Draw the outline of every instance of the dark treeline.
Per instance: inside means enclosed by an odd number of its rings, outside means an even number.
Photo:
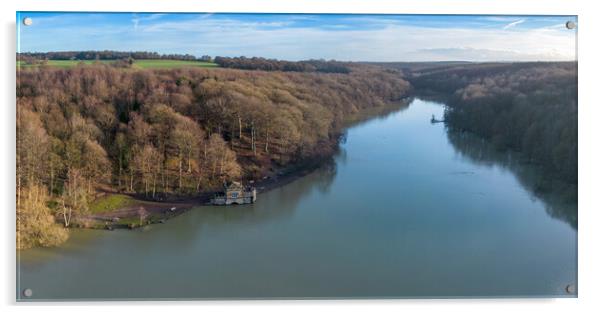
[[[527,159],[544,167],[547,173],[571,183],[577,183],[577,64],[573,62],[559,62],[555,63],[518,63],[508,64],[500,63],[454,66],[441,69],[432,68],[413,72],[410,81],[418,91],[441,93],[447,96],[448,109],[445,118],[449,126],[453,128],[472,132],[492,141],[498,149],[509,149],[522,152]]]
[[[197,60],[206,61],[211,61],[211,57],[205,56],[199,58],[189,54],[160,54],[156,52],[148,52],[144,51],[134,52],[129,52],[104,50],[105,51],[67,51],[45,52],[34,52],[18,53],[17,56],[19,60],[23,60],[25,61],[29,59],[40,60],[48,59],[49,60],[118,60],[131,58],[136,59],[158,59],[181,60],[193,61]]]
[[[365,110],[382,107],[407,96],[409,85],[399,74],[367,66],[347,74],[277,72],[199,69],[145,70],[126,71],[106,65],[80,65],[69,69],[35,68],[20,71],[17,80],[17,209],[20,232],[20,247],[47,245],[64,239],[64,233],[52,224],[53,216],[68,226],[76,215],[85,214],[99,189],[142,195],[152,199],[176,196],[193,195],[219,187],[224,180],[257,179],[292,164],[332,155],[342,130],[348,118]]]
[[[288,61],[255,57],[249,58],[243,56],[233,58],[217,56],[214,61],[216,63],[222,67],[231,68],[251,70],[274,71],[297,72],[312,72],[335,73],[347,73],[351,72],[349,65],[342,62],[332,60],[330,61],[320,60],[292,61]]]

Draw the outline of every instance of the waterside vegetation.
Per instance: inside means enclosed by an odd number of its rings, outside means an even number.
[[[401,107],[415,94],[443,97],[448,107],[444,118],[446,125],[455,131],[471,133],[489,141],[500,151],[519,151],[530,163],[540,166],[551,176],[577,188],[577,98],[576,63],[473,63],[367,64],[318,60],[294,62],[259,58],[191,57],[186,55],[166,56],[150,53],[74,52],[18,55],[17,75],[17,248],[57,245],[67,239],[69,227],[139,226],[164,220],[187,209],[221,187],[225,181],[252,181],[269,186],[274,178],[299,174],[331,157],[336,150],[346,127],[353,123]]]
[[[117,193],[149,201],[167,202],[195,196],[219,188],[225,180],[258,180],[276,175],[287,167],[327,158],[335,151],[346,122],[353,116],[364,111],[399,104],[409,95],[410,85],[399,72],[366,65],[353,65],[348,73],[295,72],[192,68],[144,69],[95,62],[68,67],[38,66],[20,69],[17,76],[17,212],[19,228],[18,248],[53,245],[64,240],[66,231],[57,224],[39,224],[40,219],[47,222],[56,221],[65,227],[90,226],[90,217],[114,207],[131,204],[127,198],[105,196]],[[31,241],[41,233],[50,234],[42,241]],[[25,232],[38,224],[42,229]]]

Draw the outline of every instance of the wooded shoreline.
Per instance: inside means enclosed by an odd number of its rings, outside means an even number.
[[[203,206],[214,206],[208,203],[216,191],[202,193],[198,196],[185,198],[180,198],[174,201],[147,201],[143,199],[136,199],[135,203],[122,208],[118,208],[101,214],[86,216],[81,219],[92,221],[90,225],[73,226],[77,228],[104,229],[110,230],[117,229],[133,229],[145,226],[151,224],[164,223],[170,219],[185,213],[191,209]],[[263,194],[277,188],[281,187],[309,174],[322,166],[322,162],[314,162],[298,169],[282,175],[259,181],[258,183],[253,185],[257,190],[259,195]],[[144,209],[147,216],[142,219],[139,218],[140,208]],[[237,206],[253,206],[251,205],[234,205]]]
[[[203,192],[196,196],[186,197],[176,197],[167,201],[154,201],[145,199],[143,195],[129,195],[135,199],[135,203],[99,214],[94,214],[79,218],[85,223],[72,226],[76,228],[99,229],[111,230],[118,229],[135,229],[151,224],[160,224],[187,212],[192,209],[203,206],[212,206],[209,202],[214,194],[220,190]],[[331,162],[338,149],[327,156],[304,161],[277,170],[271,176],[254,180],[252,186],[256,188],[259,195],[288,184],[313,172]],[[392,103],[377,109],[363,111],[349,118],[346,122],[346,129],[368,120],[397,111],[408,106],[413,98],[409,97],[397,103]],[[145,217],[140,217],[141,209],[143,209]],[[253,206],[251,205],[235,205],[239,206]],[[340,143],[340,137],[337,146],[337,148]]]
[[[549,171],[568,181],[576,182],[576,63],[465,64],[414,70],[401,69],[392,64],[377,65],[317,61],[295,64],[258,58],[223,60],[230,68],[189,68],[145,70],[128,67],[128,63],[80,65],[67,69],[42,66],[17,70],[17,226],[19,247],[52,246],[65,240],[68,236],[65,227],[107,228],[134,227],[150,222],[161,222],[207,201],[227,181],[256,182],[260,192],[282,185],[314,169],[335,154],[345,129],[359,121],[372,118],[409,103],[412,97],[426,93],[447,98],[446,125],[476,134],[493,142],[498,149],[523,151],[532,163],[540,163]],[[116,196],[101,206],[96,203],[105,195]]]
[[[17,80],[17,210],[20,247],[47,246],[62,241],[67,235],[53,224],[54,219],[66,226],[92,224],[88,221],[76,222],[77,218],[97,214],[99,210],[92,210],[102,190],[124,195],[144,195],[145,199],[169,201],[176,199],[190,199],[219,189],[225,181],[255,181],[307,160],[322,159],[332,155],[347,121],[357,114],[386,107],[407,97],[410,87],[399,71],[388,71],[377,67],[358,64],[350,65],[346,73],[260,71],[256,70],[183,68],[159,70],[144,70],[128,68],[126,63],[122,69],[121,64],[82,64],[66,69],[43,66],[19,70]],[[325,71],[336,70],[339,65],[328,62],[317,64]],[[148,216],[143,207],[139,216]],[[261,62],[254,58],[244,62]],[[137,202],[127,199],[128,206]]]

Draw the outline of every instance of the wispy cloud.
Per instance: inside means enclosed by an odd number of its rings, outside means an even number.
[[[553,61],[558,60],[566,60],[565,56],[555,51],[532,53],[525,53],[514,50],[477,49],[473,48],[433,48],[429,49],[419,49],[414,52],[413,53],[433,61],[447,61],[451,60],[456,61],[489,61],[493,60],[500,61],[513,61],[517,60],[526,61],[532,61],[549,60]]]
[[[81,50],[145,50],[163,53],[187,53],[196,55],[255,56],[292,60],[319,58],[355,61],[426,61],[457,60],[480,61],[575,60],[575,32],[559,26],[567,17],[540,17],[541,21],[517,17],[499,17],[504,20],[488,20],[496,17],[451,16],[330,15],[170,14],[104,14],[93,16],[78,14],[63,14],[58,22],[37,24],[21,30],[21,51]],[[522,24],[519,31],[507,31],[518,24]],[[41,15],[33,18],[49,18],[54,16]]]
[[[507,24],[502,28],[505,30],[516,26],[525,22],[525,19],[520,19],[522,20],[518,20]]]
[[[134,13],[133,12],[133,16],[131,20],[134,26],[134,29],[138,29],[140,22],[150,21],[158,19],[166,15],[164,14],[151,14],[147,16],[140,17],[138,14]]]

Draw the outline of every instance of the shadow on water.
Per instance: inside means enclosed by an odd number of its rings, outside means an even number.
[[[184,214],[169,220],[164,224],[155,224],[132,230],[118,230],[114,231],[73,229],[69,241],[62,246],[53,248],[38,248],[21,252],[22,257],[21,261],[29,265],[43,264],[62,256],[78,255],[92,248],[104,245],[115,245],[115,240],[124,245],[131,242],[135,244],[135,248],[138,253],[154,251],[159,246],[176,251],[187,249],[191,249],[198,244],[199,239],[215,233],[234,232],[239,229],[288,219],[293,216],[299,202],[314,191],[321,194],[327,194],[336,174],[336,164],[332,158],[331,160],[309,174],[290,183],[285,186],[261,194],[257,203],[250,205],[222,206],[200,206],[192,209]],[[126,238],[130,241],[118,241]]]
[[[311,173],[286,185],[285,187],[275,189],[269,192],[261,194],[258,202],[251,205],[240,205],[226,207],[212,206],[207,206],[195,208],[200,214],[194,216],[191,223],[195,225],[208,223],[215,224],[222,222],[229,223],[247,223],[251,224],[278,219],[285,219],[293,215],[299,201],[315,190],[322,194],[326,194],[336,175],[336,163],[332,160],[330,160]]]
[[[373,123],[376,121],[381,121],[387,118],[392,115],[396,114],[409,108],[410,104],[412,103],[415,98],[413,97],[408,97],[396,102],[373,108],[364,110],[354,116],[344,123],[345,129],[344,135],[351,128],[357,127],[362,125],[366,123]]]
[[[204,236],[203,233],[210,229],[214,232],[225,232],[235,228],[273,222],[291,218],[300,201],[315,190],[319,193],[326,194],[336,175],[336,164],[331,160],[308,175],[294,181],[281,188],[274,189],[266,193],[262,193],[255,204],[247,205],[219,206],[202,206],[194,208],[189,212],[182,215],[164,225],[158,225],[150,226],[158,232],[168,237],[175,237],[180,246],[195,245],[200,237]],[[173,229],[178,229],[175,233]]]
[[[519,153],[511,152],[504,153],[495,149],[493,145],[482,139],[472,134],[448,129],[447,134],[449,141],[457,153],[475,163],[489,167],[498,166],[511,171],[520,183],[531,196],[540,200],[544,203],[547,213],[552,217],[567,222],[573,229],[577,230],[578,221],[577,216],[578,212],[577,205],[577,185],[568,183],[552,178],[541,169],[533,165],[526,162]]]

